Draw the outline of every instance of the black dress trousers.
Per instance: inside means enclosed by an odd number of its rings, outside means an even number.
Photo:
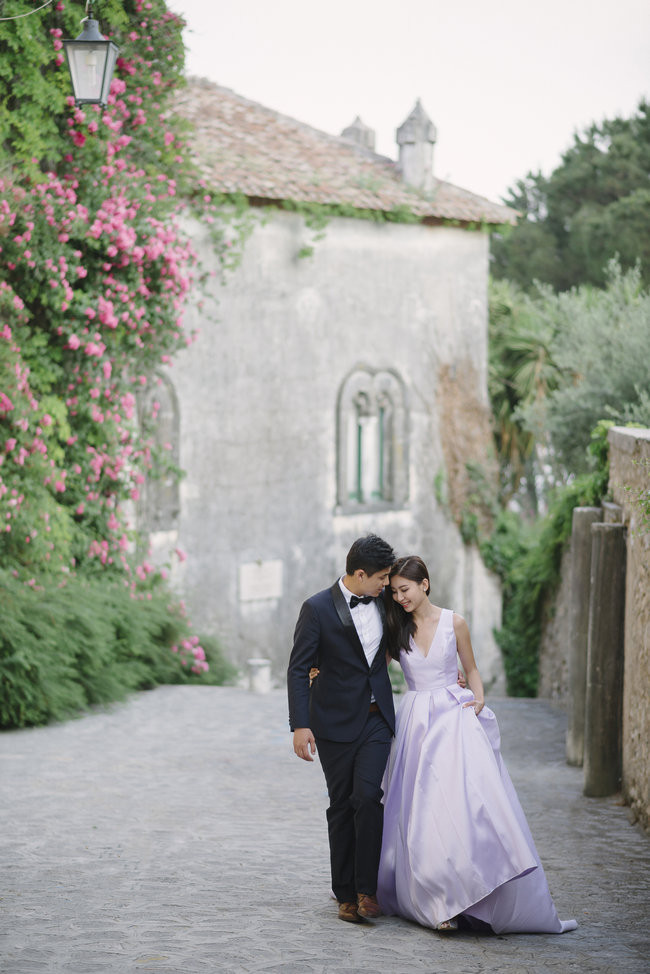
[[[316,742],[321,765],[325,775],[330,803],[327,812],[333,892],[339,902],[356,901],[357,892],[375,896],[383,830],[382,780],[390,750],[392,731],[380,712],[371,712],[359,737],[353,742],[334,742],[318,737]]]

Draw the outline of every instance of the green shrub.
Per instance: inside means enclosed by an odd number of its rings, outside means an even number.
[[[650,345],[650,293],[644,289],[639,266],[623,273],[615,260],[607,267],[607,287],[600,291],[583,286],[559,295],[543,289],[533,306],[552,334],[549,347],[556,374],[545,396],[521,405],[517,414],[524,427],[534,432],[538,440],[549,448],[548,456],[560,478],[589,471],[588,448],[591,431],[603,416],[615,423],[635,422],[642,425],[648,421],[648,349]]]
[[[591,456],[596,468],[592,473],[584,474],[555,491],[546,516],[531,524],[512,511],[504,511],[499,515],[492,535],[481,543],[481,552],[484,562],[501,577],[503,588],[502,628],[494,634],[503,654],[508,694],[515,696],[536,696],[538,683],[539,650],[546,608],[555,593],[559,582],[561,557],[571,534],[573,509],[578,506],[597,506],[606,494],[608,479],[607,448],[607,431],[611,423],[601,422],[592,435]]]
[[[62,587],[50,581],[41,586],[28,586],[6,571],[0,571],[0,728],[36,725],[67,718],[86,708],[124,699],[128,693],[166,683],[220,684],[233,679],[237,672],[223,657],[214,639],[200,640],[209,669],[197,668],[193,649],[189,651],[189,625],[180,609],[170,604],[170,594],[161,589],[134,598],[123,583],[72,578]]]
[[[202,636],[200,642],[205,652],[206,660],[209,665],[209,670],[201,675],[185,672],[185,682],[197,683],[203,685],[207,684],[216,685],[227,685],[235,683],[239,675],[238,670],[223,654],[218,641],[215,637],[207,636]]]

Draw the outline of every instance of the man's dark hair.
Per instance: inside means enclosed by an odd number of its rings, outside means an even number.
[[[347,575],[353,575],[355,571],[362,569],[369,576],[379,571],[390,568],[396,559],[395,553],[389,544],[376,535],[370,534],[356,540],[349,550],[346,561],[346,571]]]

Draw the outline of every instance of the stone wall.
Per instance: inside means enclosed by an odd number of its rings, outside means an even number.
[[[173,563],[172,581],[185,597],[195,629],[217,635],[231,659],[245,669],[248,657],[269,657],[277,680],[282,680],[301,601],[334,581],[343,570],[346,551],[354,538],[372,531],[386,538],[399,554],[420,553],[430,567],[433,599],[471,618],[476,656],[487,685],[502,685],[503,664],[491,630],[500,625],[501,600],[498,580],[483,569],[464,544],[446,500],[436,488],[442,481],[454,491],[454,471],[448,471],[448,437],[443,417],[451,413],[479,430],[464,430],[463,441],[478,460],[485,456],[489,439],[487,381],[487,234],[455,228],[333,219],[308,260],[297,255],[312,238],[299,215],[275,210],[259,225],[245,245],[242,262],[221,288],[215,284],[216,316],[210,320],[197,306],[185,317],[188,330],[199,328],[199,336],[169,371],[179,409],[181,485],[179,518],[151,536],[154,553],[163,561],[170,543],[188,553],[187,561]],[[357,511],[337,501],[338,403],[347,378],[361,368],[395,375],[405,393],[407,498],[403,503]],[[208,235],[195,228],[194,243],[207,271],[216,265]],[[471,413],[458,413],[459,400],[471,401]]]
[[[625,654],[623,700],[623,793],[632,810],[633,816],[646,827],[650,828],[650,526],[642,524],[643,515],[639,505],[639,497],[647,497],[650,486],[650,430],[615,427],[610,430],[610,487],[614,500],[623,510],[623,520],[627,527],[627,555],[625,625]]]

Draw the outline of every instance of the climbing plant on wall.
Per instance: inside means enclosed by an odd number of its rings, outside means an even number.
[[[172,92],[181,83],[183,66],[182,21],[160,0],[108,0],[97,6],[103,30],[121,49],[107,107],[74,107],[61,39],[78,35],[85,4],[59,0],[32,15],[1,23],[0,46],[0,563],[17,583],[50,592],[98,578],[126,587],[133,599],[160,603],[160,645],[175,652],[177,673],[204,674],[208,668],[205,650],[171,602],[162,577],[146,557],[134,558],[135,533],[131,514],[146,476],[155,475],[158,460],[151,441],[136,425],[136,400],[156,368],[169,362],[193,338],[183,330],[183,305],[201,277],[196,258],[180,221],[189,212],[207,221],[227,264],[228,248],[219,231],[215,200],[191,167],[181,127],[169,109]],[[3,694],[17,681],[15,647],[5,634]],[[0,15],[6,18],[25,13],[23,2],[4,0]]]

